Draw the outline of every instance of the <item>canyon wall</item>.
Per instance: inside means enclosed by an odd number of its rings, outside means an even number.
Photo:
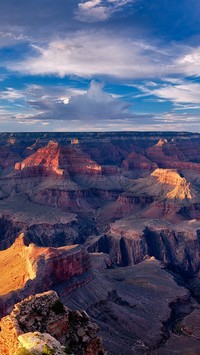
[[[32,294],[39,292],[43,292],[53,288],[58,285],[64,285],[60,288],[65,292],[68,292],[77,287],[87,282],[92,278],[90,257],[85,248],[79,245],[57,248],[46,248],[38,247],[33,244],[26,246],[24,244],[23,235],[20,235],[11,247],[0,254],[0,262],[2,273],[0,292],[0,317],[8,313],[12,308],[15,303]]]

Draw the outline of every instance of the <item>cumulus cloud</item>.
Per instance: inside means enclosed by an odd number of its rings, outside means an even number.
[[[62,94],[59,89],[54,97],[52,91],[39,86],[35,85],[28,86],[25,92],[26,96],[30,98],[27,103],[33,110],[32,114],[14,114],[8,119],[13,121],[13,127],[15,127],[15,123],[22,125],[23,124],[28,127],[32,126],[40,130],[45,130],[45,126],[48,125],[48,130],[63,131],[69,130],[76,131],[85,131],[124,130],[163,130],[163,126],[167,130],[183,130],[197,131],[200,117],[198,114],[194,114],[170,112],[161,114],[149,113],[150,114],[134,113],[132,110],[131,104],[126,102],[111,94],[104,91],[103,84],[92,80],[88,91],[76,92],[72,91],[70,97],[68,88],[68,96]],[[6,117],[9,117],[7,113]]]
[[[53,100],[48,98],[41,100],[33,101],[29,101],[29,105],[30,105],[40,111],[43,111],[36,115],[35,114],[35,119],[60,120],[72,121],[73,120],[87,121],[106,120],[113,120],[122,119],[125,117],[131,117],[131,114],[129,110],[130,103],[124,102],[119,100],[115,98],[110,94],[105,92],[101,83],[99,83],[92,81],[90,86],[87,92],[83,94],[69,97],[68,100],[64,99],[61,97]]]
[[[48,126],[48,131],[64,131],[68,130],[75,131],[90,131],[121,130],[164,130],[184,130],[198,131],[200,115],[196,114],[169,112],[158,114],[153,113],[145,114],[140,113],[136,114],[132,110],[131,104],[120,99],[109,93],[105,92],[102,84],[98,82],[92,81],[88,90],[80,93],[75,93],[72,89],[72,96],[63,96],[59,89],[55,95],[49,90],[37,85],[30,85],[22,92],[29,100],[25,101],[29,108],[23,111],[10,113],[5,110],[0,110],[0,119],[1,129],[4,130],[4,125],[8,127],[12,131],[20,131],[22,128],[28,131],[31,127],[37,130],[46,130]]]

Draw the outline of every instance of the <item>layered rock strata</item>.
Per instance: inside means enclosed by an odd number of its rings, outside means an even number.
[[[15,303],[28,296],[37,292],[42,292],[50,289],[59,284],[64,284],[65,292],[68,292],[75,287],[77,287],[91,279],[92,276],[90,272],[91,270],[90,258],[84,247],[79,245],[75,245],[58,248],[48,248],[38,247],[33,244],[26,246],[24,244],[24,236],[20,235],[13,245],[8,249],[0,253],[0,266],[2,274],[0,288],[0,315],[1,317],[9,312]]]

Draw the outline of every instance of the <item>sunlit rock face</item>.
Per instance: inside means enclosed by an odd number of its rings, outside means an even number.
[[[160,184],[162,184],[164,188],[170,186],[172,187],[171,191],[168,192],[165,197],[168,199],[176,199],[181,200],[188,199],[192,199],[193,195],[196,196],[192,192],[190,188],[190,183],[184,178],[179,175],[177,171],[170,170],[166,169],[157,169],[150,175],[156,178]]]
[[[102,344],[101,340],[98,335],[99,329],[95,323],[91,322],[86,312],[72,311],[63,305],[54,291],[50,291],[45,293],[32,296],[16,304],[11,314],[1,319],[0,324],[1,329],[0,334],[0,353],[6,355],[15,355],[19,351],[24,349],[36,354],[52,353],[56,355],[63,355],[69,352],[75,351],[81,355],[96,355],[105,353]]]
[[[58,173],[58,175],[62,175],[62,171],[59,171],[59,148],[58,143],[51,141],[50,141],[48,145],[44,148],[40,148],[37,152],[29,157],[28,157],[23,161],[15,164],[15,169],[21,171],[26,168],[30,168],[30,169],[37,166],[41,166],[50,170],[55,171],[55,173]]]
[[[139,179],[134,182],[134,186],[129,190],[132,195],[135,193],[135,195],[140,197],[147,196],[152,196],[153,199],[162,200],[160,199],[177,200],[191,200],[191,199],[195,200],[195,196],[197,195],[196,191],[192,192],[192,188],[190,183],[183,177],[179,174],[177,170],[167,169],[156,169],[146,178]]]
[[[39,149],[33,154],[28,157],[21,162],[15,164],[15,169],[21,171],[27,171],[27,173],[31,172],[36,167],[43,169],[50,173],[54,173],[59,176],[68,176],[68,173],[72,174],[81,173],[101,173],[101,166],[95,162],[91,160],[89,156],[81,151],[76,145],[72,145],[68,147],[64,147],[60,146],[57,142],[50,141],[47,146]]]
[[[78,277],[75,284],[77,288],[82,283],[86,282],[92,277],[90,273],[91,269],[90,257],[84,247],[78,245],[74,245],[58,248],[50,248],[38,247],[32,243],[27,247],[24,243],[24,237],[22,233],[16,240],[14,244],[9,248],[0,253],[0,264],[2,275],[0,285],[0,316],[4,315],[9,312],[15,302],[31,294],[48,290],[57,285],[68,282],[66,285],[66,292],[74,288],[73,280]]]

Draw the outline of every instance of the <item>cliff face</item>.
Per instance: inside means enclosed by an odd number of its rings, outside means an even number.
[[[169,267],[179,272],[185,273],[190,277],[199,271],[200,245],[200,226],[198,221],[193,220],[193,223],[185,222],[174,224],[160,220],[142,220],[129,217],[114,223],[111,226],[110,232],[96,240],[89,246],[89,250],[93,252],[103,252],[108,254],[113,264],[123,266],[136,264],[147,258],[152,256],[166,264]]]
[[[0,159],[0,173],[3,173],[10,172],[15,163],[21,159],[20,155],[18,153],[12,145],[4,145],[6,146],[1,146]]]
[[[20,300],[29,295],[38,292],[43,292],[63,283],[66,292],[88,281],[92,277],[90,272],[91,268],[90,258],[84,247],[78,245],[59,248],[46,248],[38,247],[33,244],[26,246],[24,244],[23,235],[20,235],[12,246],[8,249],[0,253],[0,262],[2,273],[0,288],[0,301],[1,307],[0,316],[5,315],[12,307],[15,302]]]
[[[99,329],[96,324],[91,322],[88,315],[84,312],[72,311],[63,306],[55,292],[51,291],[45,293],[32,296],[16,304],[10,315],[1,319],[0,326],[0,353],[6,355],[15,355],[19,351],[25,350],[39,354],[43,354],[45,349],[56,355],[63,355],[70,352],[74,352],[78,355],[97,355],[105,353],[102,344],[101,340],[98,336]]]
[[[176,271],[184,273],[190,277],[199,271],[200,245],[199,235],[200,230],[196,230],[196,235],[191,236],[191,232],[187,231],[176,231],[168,229],[159,231],[153,230],[147,227],[144,232],[144,236],[146,240],[148,251],[148,255],[153,256],[157,259],[162,261],[171,268]]]
[[[144,260],[147,255],[147,245],[145,240],[142,236],[142,230],[141,234],[132,232],[132,238],[127,237],[123,236],[123,232],[120,232],[119,235],[115,235],[111,234],[103,236],[89,246],[88,249],[91,252],[102,252],[108,254],[111,262],[115,265],[119,266],[123,266],[134,265],[139,263]]]

